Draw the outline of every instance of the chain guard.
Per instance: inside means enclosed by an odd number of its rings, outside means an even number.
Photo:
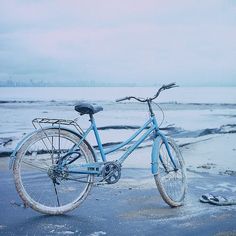
[[[121,176],[121,165],[116,162],[106,162],[103,167],[102,172],[103,180],[104,180],[109,184],[113,184],[119,181],[119,180]]]

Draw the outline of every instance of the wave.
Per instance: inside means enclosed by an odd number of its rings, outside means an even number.
[[[42,99],[30,100],[12,99],[6,100],[8,99],[4,100],[0,100],[0,104],[9,103],[55,103],[64,103],[64,104],[76,102],[81,101],[85,101],[97,103],[102,104],[102,103],[107,104],[112,104],[127,105],[131,105],[144,104],[136,101],[130,101],[126,102],[118,103],[113,100],[103,100],[83,99],[74,99],[68,100],[58,99],[60,100],[54,99]],[[158,104],[163,105],[167,105],[186,106],[184,105],[193,106],[210,106],[214,105],[223,106],[236,106],[236,103],[229,103],[211,102],[212,103],[206,102],[181,102],[173,101],[169,101],[167,102],[157,102]]]
[[[196,138],[196,139],[194,139],[190,142],[185,143],[181,143],[180,146],[181,147],[193,144],[198,142],[207,140],[212,137],[209,135],[224,134],[229,134],[236,133],[236,124],[225,124],[227,125],[223,125],[218,128],[208,128],[199,130],[191,131],[184,130],[178,127],[173,126],[175,125],[170,125],[166,127],[160,128],[167,136],[170,136],[176,139],[187,138]],[[0,157],[3,157],[8,156],[12,153],[13,149],[12,145],[8,145],[12,143],[13,139],[11,138],[0,138]],[[138,126],[134,126],[124,125],[122,126],[110,126],[98,127],[99,130],[108,130],[112,129],[121,130],[127,130],[131,129],[135,130],[141,128]],[[103,146],[107,148],[122,143],[120,142],[110,142],[106,143],[103,143]],[[151,137],[146,140],[145,141],[142,146],[138,147],[140,148],[144,148],[152,146],[148,142],[153,138]],[[198,137],[209,136],[205,138],[207,139],[201,140],[197,139]],[[95,149],[98,149],[98,146],[94,146]],[[129,143],[132,144],[133,142]]]
[[[184,130],[178,127],[175,127],[173,124],[166,127],[159,128],[161,129],[159,130],[166,131],[167,131],[167,135],[171,135],[179,138],[183,137],[184,138],[194,138],[203,136],[211,134],[219,134],[236,133],[236,124],[229,124],[223,125],[218,128],[209,128],[192,131]],[[98,127],[99,130],[108,130],[112,129],[119,130],[138,129],[141,127],[140,126],[120,125],[115,125],[113,126],[108,126]],[[149,128],[148,126],[147,129]]]
[[[218,128],[209,128],[193,131],[182,130],[181,128],[176,127],[172,126],[174,125],[163,128],[160,128],[161,130],[166,131],[166,135],[175,138],[197,138],[210,135],[221,134],[225,134],[236,133],[236,124],[225,124],[227,125],[223,125]],[[112,127],[106,126],[108,127],[101,127],[100,129],[106,130],[107,129],[113,128],[118,129],[129,129],[129,128],[133,129],[137,129],[140,127],[136,126],[118,126]],[[203,140],[198,140],[190,142],[180,144],[180,147],[186,146],[192,144],[207,140],[210,138],[207,138]],[[113,146],[117,144],[120,144],[121,142],[112,142],[108,143],[103,143],[104,147],[106,147]],[[140,147],[141,148],[150,147],[150,144],[146,144]],[[151,140],[151,138],[150,138],[146,140],[147,142]],[[99,147],[95,146],[96,150]]]
[[[232,133],[236,133],[236,124],[225,124],[227,125],[223,125],[218,128],[208,128],[201,130],[198,131],[198,137],[199,137],[212,134],[223,134]]]

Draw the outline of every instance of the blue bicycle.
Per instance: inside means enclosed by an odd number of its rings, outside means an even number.
[[[156,118],[152,108],[152,101],[157,98],[162,91],[171,88],[176,87],[176,83],[171,83],[160,88],[154,97],[145,99],[132,96],[118,99],[117,102],[133,99],[139,102],[147,103],[150,116],[147,122],[133,134],[130,138],[123,142],[108,148],[103,148],[94,118],[94,114],[104,109],[103,108],[86,102],[80,102],[75,106],[75,110],[81,115],[88,114],[90,119],[91,125],[86,131],[82,130],[75,120],[52,119],[44,118],[37,118],[33,120],[33,124],[36,130],[20,141],[12,155],[10,165],[13,169],[15,184],[20,197],[26,205],[41,213],[55,215],[67,212],[76,208],[84,201],[94,184],[101,183],[114,184],[120,179],[122,164],[131,153],[142,143],[149,138],[153,141],[151,159],[151,170],[160,193],[165,202],[172,207],[182,206],[184,200],[186,191],[186,178],[183,158],[178,147],[172,139],[166,138],[164,134],[160,132]],[[120,149],[129,144],[129,148],[122,154],[120,158],[114,161],[107,161],[107,155]],[[98,151],[87,142],[86,138],[91,131],[93,131],[98,145]],[[45,127],[45,124],[50,124],[50,126]],[[68,128],[69,125],[74,128]]]

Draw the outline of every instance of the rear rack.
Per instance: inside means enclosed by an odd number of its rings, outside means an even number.
[[[32,123],[35,129],[39,129],[37,128],[43,129],[43,124],[51,124],[52,126],[57,125],[60,129],[61,125],[66,126],[71,126],[75,127],[77,131],[83,134],[84,133],[82,129],[78,124],[76,121],[76,119],[74,120],[57,119],[44,118],[36,118],[32,120]]]

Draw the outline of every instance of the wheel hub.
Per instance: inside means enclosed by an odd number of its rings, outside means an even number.
[[[57,166],[59,165],[52,165],[48,170],[47,175],[48,173],[48,175],[52,180],[54,183],[59,184],[60,184],[61,180],[62,180],[68,177],[68,173],[65,170],[65,168],[62,169]]]

